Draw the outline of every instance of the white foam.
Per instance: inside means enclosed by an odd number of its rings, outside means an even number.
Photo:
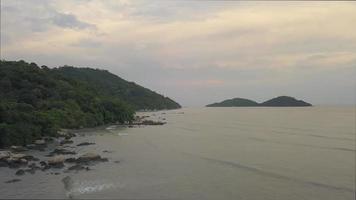
[[[99,192],[105,190],[124,187],[123,186],[123,185],[119,183],[111,183],[108,181],[103,180],[99,181],[98,180],[94,181],[88,181],[74,182],[71,189],[67,192],[67,196],[69,197],[73,197],[73,196],[91,193]]]

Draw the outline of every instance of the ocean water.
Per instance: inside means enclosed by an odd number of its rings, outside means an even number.
[[[153,119],[167,120],[167,125],[126,128],[112,126],[105,128],[79,131],[74,144],[85,141],[97,144],[74,149],[79,153],[97,152],[111,161],[91,166],[92,170],[66,173],[58,169],[59,175],[53,175],[48,172],[38,172],[33,175],[28,174],[18,177],[14,175],[15,169],[0,168],[0,198],[55,198],[134,199],[209,199],[274,200],[299,200],[303,199],[318,200],[353,200],[355,196],[355,107],[317,107],[285,108],[189,108],[151,113],[138,113],[142,115],[149,115]],[[21,178],[20,182],[7,184],[3,182],[13,178]],[[62,179],[70,176],[71,184],[65,188]],[[42,157],[43,152],[33,152]],[[110,151],[104,154],[104,150]]]

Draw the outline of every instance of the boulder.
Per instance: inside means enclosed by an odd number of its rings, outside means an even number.
[[[77,162],[86,162],[93,161],[97,161],[101,160],[101,156],[97,154],[93,153],[87,153],[81,156],[77,159]]]
[[[12,152],[6,151],[0,151],[0,161],[4,160],[10,157],[11,153]]]
[[[21,169],[15,172],[17,173],[14,173],[18,176],[20,176],[25,174],[25,171]]]
[[[72,144],[74,142],[71,140],[65,139],[61,141],[60,140],[60,145],[68,144]]]
[[[58,148],[54,150],[49,154],[50,156],[58,154],[56,155],[73,155],[77,153],[73,151],[72,151],[62,148]]]
[[[79,164],[75,164],[77,165],[74,165],[68,168],[68,170],[73,170],[77,171],[82,170],[89,170],[89,167],[85,167]]]
[[[42,146],[46,145],[46,141],[44,140],[35,140],[34,144],[37,145],[42,145]]]
[[[84,142],[79,144],[76,146],[81,146],[94,145],[95,143],[88,142]]]
[[[11,151],[16,152],[22,152],[27,150],[25,147],[21,146],[11,146],[10,149]]]
[[[28,155],[24,154],[19,154],[21,153],[17,154],[11,154],[11,157],[14,159],[21,159],[26,157]]]
[[[21,181],[21,179],[12,179],[8,181],[5,181],[5,183],[12,183]]]
[[[59,168],[64,166],[64,164],[63,164],[65,160],[64,156],[60,155],[49,159],[47,162],[49,166],[55,167]]]
[[[78,160],[75,158],[68,158],[64,160],[66,161],[64,162],[73,163],[74,163]]]

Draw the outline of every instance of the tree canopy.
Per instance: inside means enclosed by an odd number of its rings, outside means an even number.
[[[110,123],[123,123],[133,121],[135,109],[162,109],[177,108],[181,106],[169,99],[133,83],[128,82],[106,71],[83,68],[79,69],[71,67],[63,67],[54,69],[50,69],[45,66],[38,66],[34,63],[28,63],[24,61],[9,61],[1,60],[0,67],[0,148],[12,145],[24,145],[29,143],[44,136],[55,136],[60,128],[70,128],[93,127]]]

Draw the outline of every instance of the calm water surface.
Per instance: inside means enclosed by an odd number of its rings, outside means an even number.
[[[14,176],[15,170],[6,168],[0,168],[0,198],[71,198],[152,199],[231,199],[254,200],[260,199],[281,200],[298,200],[302,199],[319,200],[354,200],[355,182],[355,107],[307,107],[303,108],[193,108],[152,113],[139,113],[143,115],[150,115],[152,119],[165,118],[168,124],[162,126],[156,126],[132,128],[109,127],[105,129],[81,131],[74,144],[85,141],[97,143],[96,145],[77,148],[77,153],[96,152],[111,160],[106,163],[101,163],[93,166],[91,171],[82,171],[75,173],[62,173],[58,175],[52,175],[47,172],[38,172],[33,175],[28,174],[20,177]],[[61,179],[66,176],[70,176],[74,183],[69,190],[65,190]],[[3,182],[13,178],[21,178],[20,182],[8,184]],[[39,157],[45,153],[34,152]],[[111,153],[102,153],[108,149]]]

